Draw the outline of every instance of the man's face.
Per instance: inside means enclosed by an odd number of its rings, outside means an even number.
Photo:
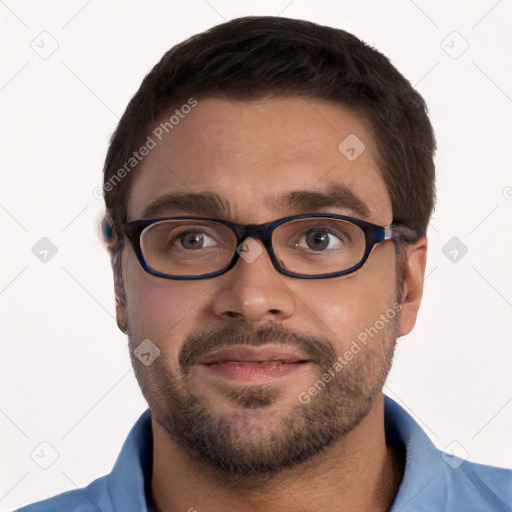
[[[252,263],[241,258],[233,269],[218,277],[189,281],[168,280],[150,275],[142,269],[129,243],[123,251],[122,263],[127,309],[118,313],[121,325],[126,317],[132,359],[139,384],[157,422],[194,457],[220,470],[244,475],[272,473],[308,460],[355,427],[364,417],[381,390],[389,370],[399,326],[398,314],[390,321],[389,309],[397,309],[396,258],[393,242],[377,244],[363,268],[351,275],[325,279],[297,279],[276,272],[265,249]],[[376,164],[376,149],[367,126],[349,110],[320,101],[291,98],[250,102],[204,99],[156,145],[135,171],[128,206],[128,220],[142,219],[145,207],[167,193],[216,193],[230,209],[216,217],[242,224],[259,224],[295,214],[327,212],[357,217],[382,226],[393,222],[390,197]],[[269,200],[296,191],[329,193],[342,185],[366,205],[368,213],[354,212],[350,203],[299,207]],[[263,349],[300,354],[302,363],[255,363],[253,355]],[[159,356],[147,367],[133,356],[133,349],[147,338],[161,350]],[[337,148],[352,133],[365,144],[365,149],[354,161]],[[228,347],[231,361],[215,367],[201,363],[206,356]],[[151,217],[187,215],[212,216],[197,203],[198,211],[166,209]],[[307,392],[331,368],[330,375],[313,392]],[[248,354],[236,349],[250,347],[252,362],[240,363]],[[366,343],[362,343],[360,334],[371,328]],[[342,368],[333,364],[343,356]]]

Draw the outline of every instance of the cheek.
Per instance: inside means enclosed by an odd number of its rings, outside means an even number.
[[[197,323],[197,315],[203,305],[204,299],[208,294],[204,283],[193,283],[189,281],[173,281],[152,276],[144,271],[137,262],[127,257],[124,276],[128,310],[128,322],[135,346],[145,339],[149,339],[157,345],[162,352],[173,358],[177,358],[183,339],[193,328],[192,324]]]
[[[394,303],[396,298],[394,245],[390,243],[385,246],[377,247],[364,266],[359,272],[351,276],[315,281],[309,281],[307,291],[302,291],[303,302],[313,311],[320,327],[326,328],[326,335],[334,339],[338,339],[340,343],[347,344],[366,328],[372,326]]]

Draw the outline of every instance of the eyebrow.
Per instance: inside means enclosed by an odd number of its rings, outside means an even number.
[[[341,184],[331,183],[325,192],[319,192],[308,190],[297,190],[286,193],[280,196],[273,196],[265,198],[263,202],[267,209],[274,211],[298,210],[305,213],[329,207],[345,208],[360,216],[368,217],[370,213],[368,206],[353,192],[347,187]],[[142,218],[154,218],[177,211],[183,211],[193,214],[209,217],[229,217],[231,213],[231,206],[229,202],[214,192],[204,192],[202,193],[171,193],[160,196],[152,202],[144,209]]]
[[[173,211],[185,211],[203,216],[220,217],[230,214],[231,210],[229,202],[222,199],[218,194],[210,192],[202,193],[170,193],[159,197],[148,205],[143,212],[143,218],[147,218],[158,217],[165,213],[169,213]]]
[[[349,188],[344,185],[336,183],[329,183],[326,190],[322,192],[318,192],[309,190],[298,190],[287,193],[281,196],[276,196],[267,198],[263,201],[269,210],[315,210],[330,207],[334,207],[347,209],[358,215],[368,217],[370,213],[368,206]]]

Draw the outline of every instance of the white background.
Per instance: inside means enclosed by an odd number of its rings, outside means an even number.
[[[146,74],[167,49],[189,36],[233,17],[251,14],[279,15],[310,20],[349,30],[387,55],[427,100],[438,141],[437,169],[438,204],[429,233],[430,245],[424,301],[414,333],[400,340],[395,365],[385,390],[414,416],[441,450],[456,440],[455,452],[480,462],[512,467],[512,379],[510,369],[512,342],[512,249],[511,100],[512,8],[511,0],[449,1],[331,1],[279,0],[267,1],[201,0],[156,2],[77,0],[67,2],[0,0],[2,63],[0,72],[1,158],[0,220],[2,228],[0,295],[2,324],[0,420],[1,440],[0,511],[4,511],[82,485],[109,471],[130,428],[146,406],[131,371],[126,337],[116,328],[110,264],[97,230],[104,204],[93,193],[102,182],[102,168],[109,137],[128,102]],[[51,444],[60,456],[47,470],[40,468],[30,456],[43,440]],[[44,264],[31,251],[42,237],[50,238],[58,252]],[[453,263],[441,250],[455,236],[469,249]],[[48,51],[58,44],[58,49],[45,60],[35,52]]]

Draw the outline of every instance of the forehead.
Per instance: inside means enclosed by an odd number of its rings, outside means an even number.
[[[134,171],[128,202],[128,220],[165,215],[166,202],[170,214],[191,212],[188,207],[195,205],[195,215],[204,207],[205,214],[214,212],[236,222],[253,223],[266,222],[284,215],[336,207],[345,211],[378,223],[389,223],[392,219],[391,202],[384,182],[377,167],[377,150],[369,129],[362,119],[345,108],[322,101],[302,98],[263,99],[256,101],[236,101],[212,98],[199,100],[194,108],[181,110],[164,129],[156,125],[149,133],[154,145]],[[188,203],[167,201],[169,195],[188,196]],[[161,117],[164,124],[174,114],[174,110]],[[216,202],[219,209],[206,210]]]

